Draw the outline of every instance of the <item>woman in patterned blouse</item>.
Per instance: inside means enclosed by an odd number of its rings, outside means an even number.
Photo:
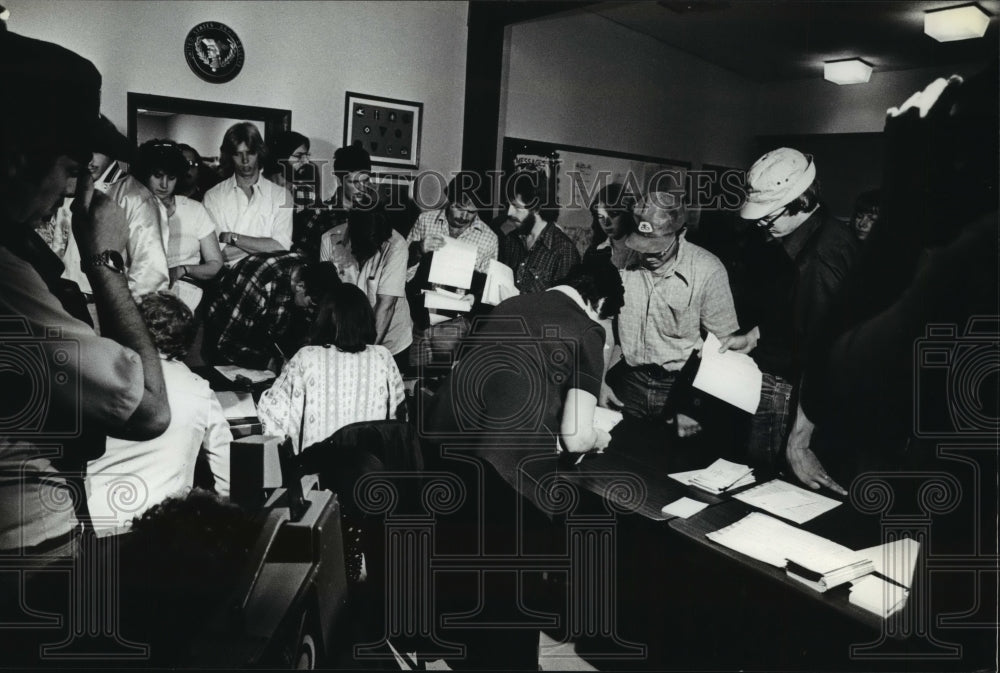
[[[351,423],[392,418],[405,397],[402,378],[392,356],[385,347],[375,345],[375,321],[373,309],[364,293],[357,286],[342,284],[326,294],[320,303],[309,343],[292,357],[273,386],[261,396],[258,410],[265,434],[291,437],[296,450],[300,451],[331,436],[340,428]]]

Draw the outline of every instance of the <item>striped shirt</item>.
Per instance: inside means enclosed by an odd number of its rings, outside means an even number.
[[[629,365],[657,364],[669,371],[679,371],[692,352],[702,345],[701,330],[706,330],[721,338],[735,332],[739,327],[725,267],[715,255],[689,242],[682,235],[676,257],[665,272],[655,272],[642,268],[634,268],[621,271],[625,292],[625,302],[618,319],[620,341],[624,358]]]

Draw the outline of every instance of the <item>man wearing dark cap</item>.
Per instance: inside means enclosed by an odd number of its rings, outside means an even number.
[[[346,273],[345,280],[353,281],[354,269],[345,269],[352,266],[350,258],[346,253],[349,247],[347,240],[347,214],[356,205],[373,208],[377,201],[377,195],[371,183],[371,161],[369,153],[364,149],[360,141],[356,141],[353,145],[340,148],[334,152],[333,171],[340,184],[332,198],[324,203],[331,209],[333,224],[320,238],[320,261],[330,261],[335,263],[342,274]]]
[[[0,377],[5,394],[0,397],[0,479],[0,548],[45,558],[75,553],[79,524],[72,497],[78,491],[80,466],[103,452],[105,436],[148,440],[163,432],[171,419],[158,354],[129,292],[122,254],[128,235],[125,213],[113,200],[95,190],[86,167],[93,147],[110,141],[125,142],[99,114],[101,77],[93,64],[60,46],[0,31],[0,73],[8,103],[0,108],[0,317],[0,344],[6,359]],[[62,280],[63,264],[34,232],[35,224],[53,216],[66,195],[74,195],[73,230],[81,252],[83,270],[90,283],[107,338],[98,337],[85,321],[87,308],[79,301],[78,289]]]
[[[625,303],[619,317],[620,361],[613,352],[607,379],[611,389],[601,392],[610,405],[621,407],[625,413],[643,419],[677,421],[678,436],[686,437],[701,431],[695,412],[684,405],[672,389],[680,371],[694,350],[702,346],[702,329],[721,338],[734,334],[739,327],[726,271],[722,263],[711,253],[685,240],[684,232],[688,212],[678,195],[664,192],[651,192],[634,206],[637,230],[626,239],[626,245],[641,254],[639,265],[621,271],[625,292]],[[738,349],[746,337],[733,337],[730,348]]]

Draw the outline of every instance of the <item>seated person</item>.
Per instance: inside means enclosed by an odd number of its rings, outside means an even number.
[[[573,241],[556,225],[559,209],[551,200],[548,191],[548,179],[543,172],[529,168],[520,168],[508,177],[507,190],[510,201],[507,214],[498,218],[492,225],[499,238],[498,259],[514,271],[515,285],[522,294],[543,291],[562,279],[573,265],[580,261],[580,255]]]
[[[599,190],[590,205],[592,237],[590,244],[584,254],[584,258],[601,255],[608,257],[616,268],[623,269],[638,262],[639,255],[624,243],[636,226],[631,212],[635,202],[634,196],[625,191],[623,185],[618,183],[611,183]]]
[[[303,254],[310,261],[317,261],[319,256],[320,235],[334,223],[330,213],[318,200],[319,178],[319,166],[310,162],[310,141],[308,137],[294,131],[281,131],[268,141],[267,158],[262,173],[265,178],[286,189],[294,209],[293,220],[292,249]]]
[[[682,438],[696,434],[701,429],[685,389],[672,390],[685,363],[702,342],[702,329],[721,338],[734,334],[739,327],[725,268],[713,254],[686,241],[683,233],[688,211],[676,194],[652,192],[639,201],[634,210],[637,229],[625,239],[628,246],[640,254],[640,263],[633,268],[620,271],[625,289],[624,305],[618,319],[619,346],[612,353],[603,400],[627,414],[641,419],[677,421],[677,434]],[[744,335],[726,342],[736,350],[748,340]]]
[[[174,193],[179,175],[186,171],[186,161],[178,145],[170,140],[152,140],[141,145],[133,169],[135,176],[147,186],[159,202],[161,219],[168,224],[169,238],[166,250],[171,285],[182,279],[201,283],[213,279],[222,268],[222,257],[212,219],[202,204]]]
[[[262,162],[267,160],[266,147],[256,126],[248,122],[233,124],[226,132],[219,150],[224,173],[230,176],[205,193],[203,202],[215,223],[225,262],[228,266],[249,254],[287,251],[291,248],[292,232],[292,213],[287,192],[281,187],[261,176]]]
[[[391,353],[401,371],[407,371],[409,355],[408,350],[412,342],[412,321],[406,294],[407,246],[402,236],[391,227],[380,208],[353,208],[349,211],[347,230],[351,253],[358,266],[358,275],[355,284],[363,290],[374,308],[376,325],[376,343],[385,346]]]
[[[216,364],[228,363],[253,369],[279,369],[281,360],[289,358],[305,341],[316,303],[323,294],[340,282],[331,264],[308,264],[297,253],[265,253],[247,256],[220,276],[217,292],[208,305],[204,325],[203,357],[207,363]]]
[[[180,143],[178,144],[187,162],[187,170],[178,177],[178,184],[175,190],[175,194],[200,202],[203,200],[205,193],[219,182],[218,177],[215,172],[202,158],[198,151],[188,144]]]
[[[193,486],[196,460],[200,451],[205,453],[214,478],[216,492],[224,497],[229,494],[231,432],[219,402],[205,380],[191,372],[182,361],[194,339],[196,327],[192,313],[180,299],[165,291],[140,297],[139,310],[162,359],[162,368],[171,419],[167,430],[157,438],[145,441],[132,441],[109,437],[105,454],[87,463],[86,486],[89,510],[94,528],[99,535],[118,533],[134,517],[172,496],[182,495]]]
[[[328,438],[340,428],[351,423],[392,418],[405,397],[402,378],[387,348],[375,344],[375,315],[364,293],[357,286],[342,284],[325,293],[319,303],[307,346],[299,350],[288,362],[274,385],[261,396],[258,411],[265,434],[291,437],[296,453]]]

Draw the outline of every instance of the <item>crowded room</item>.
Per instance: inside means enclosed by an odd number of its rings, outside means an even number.
[[[160,0],[0,0],[0,325],[0,666],[14,668],[655,671],[995,671],[998,642],[1000,419],[1000,28],[1000,0],[659,0]]]

